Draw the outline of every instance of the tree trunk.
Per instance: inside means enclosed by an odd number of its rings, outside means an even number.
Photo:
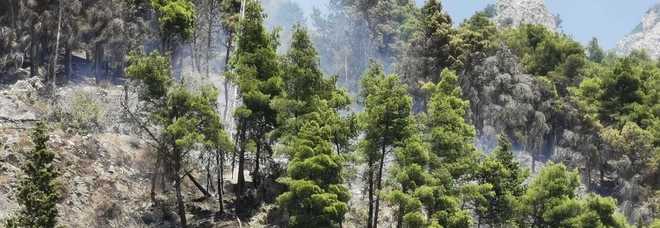
[[[246,139],[245,120],[241,120],[241,123],[239,129],[240,132],[239,137],[239,152],[238,157],[239,155],[238,164],[238,179],[236,196],[237,200],[236,207],[236,213],[239,213],[241,198],[243,196],[245,189],[245,178],[244,174],[245,164],[245,141]]]
[[[192,39],[192,43],[190,46],[190,52],[192,71],[195,72],[199,72],[197,67],[198,63],[197,55],[196,51],[198,35],[197,37],[197,30],[198,29],[193,29]],[[195,24],[194,27],[196,28],[198,25],[199,24]]]
[[[180,220],[180,224],[182,228],[186,228],[187,226],[185,207],[184,201],[182,193],[181,188],[182,177],[180,173],[181,171],[181,163],[182,157],[181,159],[181,154],[179,151],[175,151],[175,158],[174,162],[175,174],[175,189],[177,205],[177,209]]]
[[[253,184],[255,188],[255,189],[259,186],[260,178],[260,170],[261,150],[261,143],[262,145],[260,138],[262,137],[258,137],[258,139],[256,139],[256,143],[255,160],[255,164],[253,172]]]
[[[152,201],[153,204],[157,206],[159,203],[156,198],[156,190],[157,180],[159,175],[161,162],[161,151],[157,151],[156,158],[156,160],[151,178],[150,197]]]
[[[195,179],[189,172],[184,176],[187,176],[200,191],[201,192],[203,193],[205,198],[211,197],[211,194]]]
[[[368,215],[367,228],[372,228],[373,226],[374,205],[373,196],[374,191],[373,189],[374,185],[373,180],[373,161],[369,160],[368,167],[368,201],[369,199]]]
[[[103,79],[103,58],[104,48],[102,44],[97,44],[95,48],[95,64],[94,62],[95,70],[95,74],[96,84],[100,83]]]
[[[37,48],[38,44],[37,40],[38,38],[36,30],[33,25],[31,29],[30,27],[30,35],[31,39],[30,44],[30,57],[31,61],[30,66],[31,64],[30,75],[32,77],[37,76],[38,72],[38,55]]]
[[[70,79],[71,81],[72,67],[72,57],[71,44],[68,42],[66,42],[65,51],[65,73],[66,79],[67,83]]]
[[[383,146],[381,152],[380,160],[379,165],[378,175],[376,191],[375,213],[374,218],[374,228],[378,227],[379,210],[380,202],[380,193],[382,186],[382,175],[384,166],[385,150],[385,146]]]
[[[228,115],[229,109],[229,98],[230,94],[229,89],[229,81],[225,75],[225,78],[224,84],[225,100],[225,107],[223,115],[224,121],[227,122],[229,117]],[[228,39],[227,43],[225,60],[224,73],[226,74],[229,68],[229,61],[232,47],[233,39],[233,32],[229,32],[227,39]]]
[[[209,3],[209,7],[207,17],[208,22],[207,33],[207,37],[206,58],[206,78],[208,79],[210,76],[210,60],[213,36],[213,22],[214,22],[213,18],[213,14],[215,7],[215,0],[210,0]]]
[[[55,94],[56,82],[56,76],[57,72],[56,71],[58,59],[59,51],[58,53],[60,40],[61,32],[61,24],[62,10],[61,1],[58,1],[58,20],[57,29],[56,40],[55,49],[53,53],[53,61],[51,69],[51,74],[52,74],[51,78],[52,82],[52,92],[53,98]]]
[[[224,214],[223,196],[224,186],[224,182],[224,153],[217,149],[216,154],[217,184],[217,191],[219,208],[219,212],[220,214]]]
[[[209,191],[214,192],[215,190],[213,182],[213,176],[212,178],[211,167],[212,159],[210,156],[207,158],[206,171],[206,187]]]

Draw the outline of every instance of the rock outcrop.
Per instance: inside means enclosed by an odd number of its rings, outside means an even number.
[[[543,0],[497,0],[496,5],[496,10],[495,21],[499,27],[508,27],[512,26],[515,27],[524,24],[537,24],[542,25],[553,31],[559,31],[559,19],[548,10]]]
[[[635,50],[645,50],[649,56],[656,59],[660,58],[660,4],[657,4],[647,11],[646,15],[642,18],[642,22],[628,35],[618,42],[616,52],[620,54],[628,54]]]

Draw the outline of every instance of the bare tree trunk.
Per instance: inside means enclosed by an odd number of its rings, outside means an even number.
[[[66,77],[65,81],[67,81],[71,80],[72,68],[72,57],[71,44],[67,42],[66,44],[65,51],[65,73]]]
[[[367,228],[372,228],[373,226],[374,205],[374,191],[373,186],[374,188],[373,177],[373,161],[369,160],[368,167],[368,202],[369,200],[368,215]]]
[[[37,40],[38,38],[36,29],[35,29],[33,25],[30,29],[30,39],[31,37],[30,46],[30,55],[31,61],[30,66],[31,64],[30,71],[30,76],[32,77],[37,76],[38,72],[38,53],[37,48],[38,44]]]
[[[378,227],[379,210],[380,202],[380,193],[382,186],[382,177],[384,165],[385,152],[386,152],[385,146],[383,146],[382,149],[380,159],[377,183],[376,192],[375,191],[376,197],[375,207],[374,224],[374,228]]]
[[[58,53],[61,33],[61,24],[62,10],[61,1],[58,1],[58,22],[56,40],[56,44],[55,48],[54,53],[53,52],[54,57],[51,69],[51,74],[52,85],[51,83],[52,89],[52,96],[54,97],[55,93],[56,83],[56,73],[57,63],[59,52]]]
[[[220,214],[224,214],[223,196],[224,186],[224,157],[224,153],[222,152],[218,149],[216,152],[216,156],[217,186],[217,191],[219,208],[219,212]]]
[[[227,122],[229,117],[229,102],[230,98],[229,85],[229,81],[226,76],[225,77],[224,81],[225,103],[225,107],[223,115],[224,121]],[[229,32],[228,36],[227,37],[228,41],[227,42],[224,71],[225,71],[225,76],[227,71],[228,71],[229,67],[229,61],[232,47],[233,39],[233,32]]]
[[[175,181],[175,189],[177,205],[177,210],[180,220],[180,224],[182,228],[186,228],[187,226],[185,207],[184,201],[181,188],[182,177],[180,173],[182,168],[181,165],[182,156],[181,158],[181,152],[175,149],[174,153],[175,153],[174,163]]]
[[[213,14],[215,7],[215,0],[208,0],[209,4],[207,16],[208,23],[207,30],[207,37],[206,58],[206,78],[210,78],[210,61],[212,44],[213,36],[213,22],[214,22],[213,18]]]
[[[159,205],[159,203],[156,198],[156,190],[157,180],[159,175],[161,162],[161,153],[159,150],[156,155],[156,160],[151,178],[150,198],[151,198],[153,204],[155,205]]]
[[[253,172],[253,184],[256,189],[259,185],[260,179],[261,178],[260,171],[261,150],[262,143],[260,139],[262,137],[260,137],[256,140],[255,145],[256,143],[255,160],[255,164]]]
[[[199,190],[203,193],[205,198],[211,197],[211,196],[210,192],[205,189],[190,173],[191,172],[186,173],[185,176],[189,178],[198,189]]]
[[[237,200],[236,207],[236,213],[239,213],[241,199],[245,191],[245,178],[244,174],[245,164],[245,143],[246,138],[245,121],[243,118],[239,127],[239,152],[238,157],[239,155],[238,164],[238,179],[236,196]]]
[[[215,191],[215,187],[213,181],[212,173],[211,172],[211,167],[212,159],[209,155],[208,161],[207,159],[206,172],[207,176],[205,177],[207,178],[206,183],[206,187],[210,192],[214,192]]]

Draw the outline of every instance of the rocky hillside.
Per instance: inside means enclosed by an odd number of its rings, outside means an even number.
[[[558,31],[558,18],[551,13],[547,8],[543,0],[498,0],[496,3],[496,11],[495,22],[501,27],[517,26],[523,24],[538,24],[543,25],[553,31]]]
[[[660,57],[660,4],[658,4],[647,11],[646,15],[642,18],[642,22],[632,31],[632,33],[623,38],[617,45],[617,52],[621,54],[628,54],[634,50],[645,50],[649,56],[656,58]]]
[[[153,153],[152,147],[138,136],[122,114],[119,102],[123,96],[123,87],[110,85],[102,86],[84,84],[60,87],[56,94],[58,101],[55,105],[49,104],[48,97],[43,95],[43,85],[39,78],[30,78],[0,89],[0,120],[0,222],[11,216],[19,207],[16,201],[17,178],[21,175],[20,167],[25,162],[24,151],[31,150],[30,131],[37,120],[46,119],[50,121],[49,146],[55,153],[57,168],[61,174],[59,180],[62,185],[62,200],[57,204],[61,216],[59,223],[68,227],[175,227],[175,215],[163,208],[171,206],[173,202],[166,201],[162,208],[155,207],[150,203],[149,196],[150,177],[153,165],[150,159]],[[214,222],[212,217],[207,213],[212,201],[190,202],[192,222],[193,227],[238,227],[233,220],[226,222]],[[191,200],[202,195],[188,181],[185,185],[185,195]]]

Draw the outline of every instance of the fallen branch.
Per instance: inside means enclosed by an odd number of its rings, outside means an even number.
[[[195,178],[189,173],[191,172],[188,172],[184,175],[186,176],[190,179],[197,188],[203,193],[206,198],[211,197],[211,195]]]

